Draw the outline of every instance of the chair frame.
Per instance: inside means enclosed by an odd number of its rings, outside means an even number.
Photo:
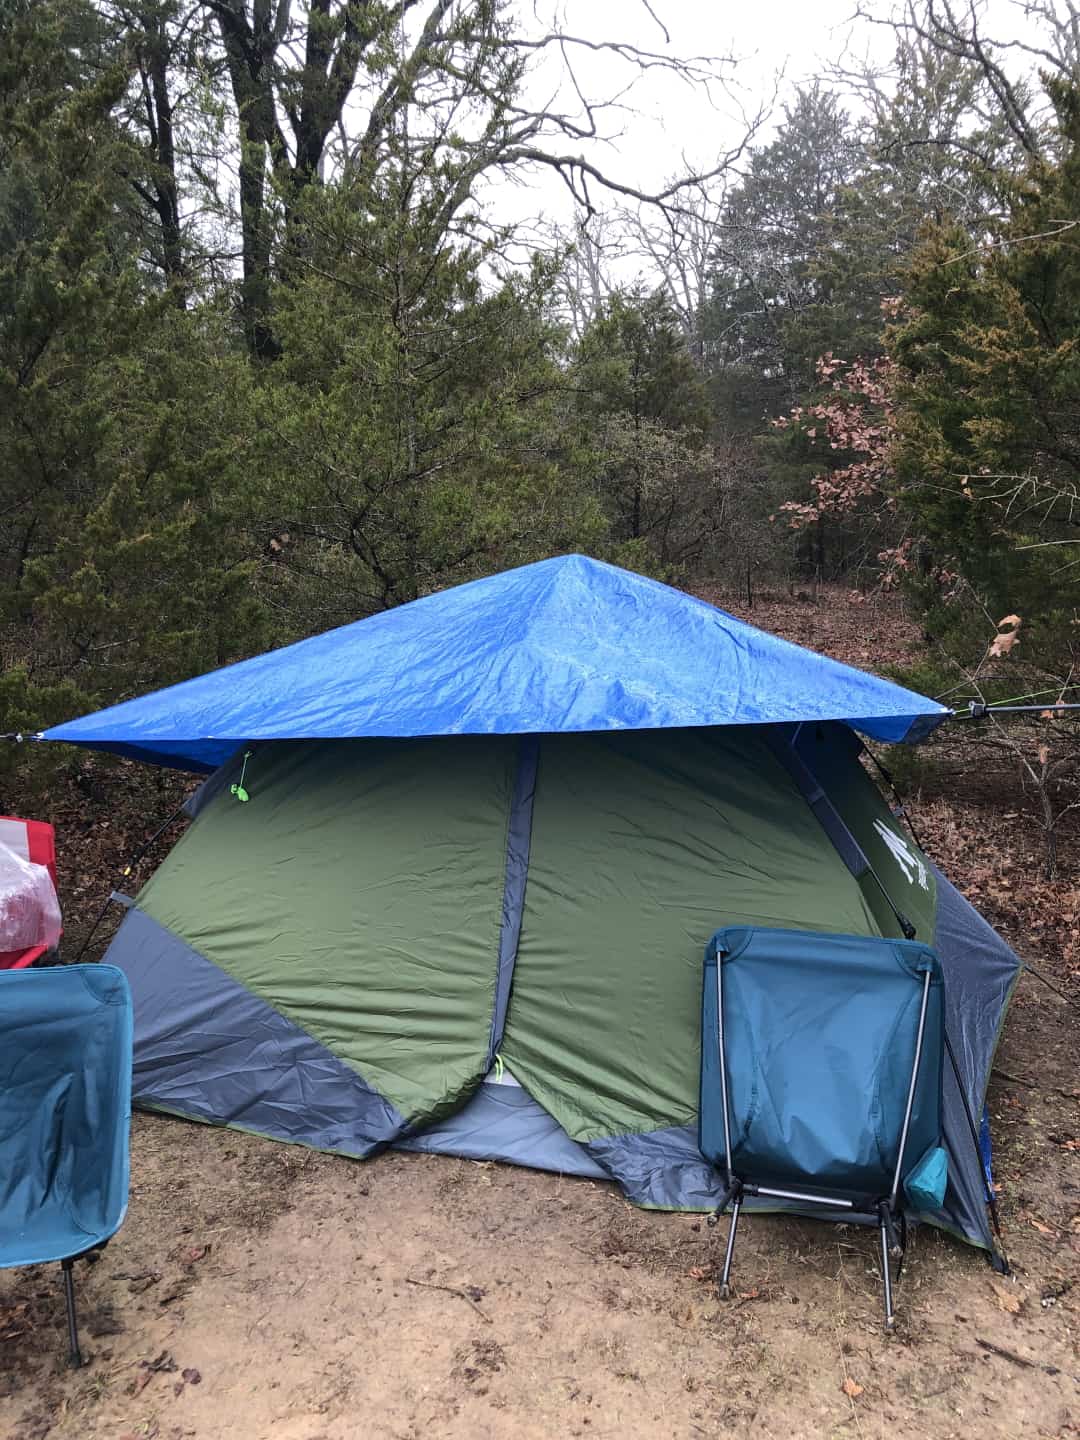
[[[730,1279],[738,1222],[746,1196],[773,1198],[849,1212],[852,1223],[874,1225],[879,1229],[881,1273],[886,1330],[895,1327],[894,1282],[889,1260],[897,1259],[896,1282],[900,1280],[906,1243],[906,1220],[899,1199],[904,1160],[923,1051],[932,972],[928,969],[924,973],[916,1041],[898,1152],[888,1196],[852,1198],[755,1184],[735,1172],[732,1162],[729,1101],[725,1041],[723,963],[727,950],[716,949],[717,1023],[723,1128],[725,1180],[721,1200],[707,1223],[714,1226],[730,1204],[732,1209],[719,1291],[722,1300],[730,1296]]]
[[[69,1364],[74,1368],[81,1368],[85,1362],[80,1346],[73,1269],[75,1261],[82,1259],[96,1260],[104,1246],[108,1244],[108,1239],[79,1253],[61,1260],[61,1265],[65,1298],[69,1352]]]

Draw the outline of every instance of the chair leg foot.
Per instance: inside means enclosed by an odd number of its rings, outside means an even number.
[[[728,1299],[731,1293],[730,1278],[737,1228],[742,1202],[741,1197],[735,1199],[732,1210],[724,1262],[719,1289],[720,1299]]]
[[[890,1267],[890,1240],[884,1214],[880,1226],[880,1258],[882,1278],[884,1309],[884,1323],[887,1331],[892,1331],[895,1326],[895,1317],[893,1297],[892,1277]]]
[[[67,1316],[69,1351],[69,1362],[72,1367],[79,1368],[83,1365],[83,1359],[79,1344],[73,1276],[73,1260],[67,1259],[62,1262]]]

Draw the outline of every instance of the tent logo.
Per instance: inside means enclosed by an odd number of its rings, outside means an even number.
[[[929,890],[929,880],[927,868],[922,860],[909,846],[905,839],[880,819],[875,819],[874,827],[881,837],[902,869],[909,884],[914,884],[916,879],[923,890]]]

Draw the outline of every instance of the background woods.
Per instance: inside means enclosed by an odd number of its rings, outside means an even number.
[[[581,8],[467,0],[0,0],[0,729],[24,729],[133,694],[493,569],[576,548],[687,584],[718,583],[751,601],[768,589],[813,595],[830,582],[862,597],[900,585],[923,627],[924,651],[904,671],[927,690],[961,700],[1075,697],[1080,567],[1077,392],[1080,78],[1073,0],[959,9],[939,0],[871,7],[855,21],[849,50],[770,104],[731,106],[740,70],[733,58],[678,58],[656,5],[639,7],[655,46],[587,30]],[[617,142],[622,117],[661,80],[666,99],[707,94],[716,102],[716,137],[705,164],[650,187]],[[1068,725],[1054,722],[1022,757],[1042,821],[1072,800],[1059,787],[1074,758]],[[512,224],[508,198],[531,184],[546,225]]]

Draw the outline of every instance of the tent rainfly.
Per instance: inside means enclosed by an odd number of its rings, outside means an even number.
[[[860,762],[860,733],[885,742],[918,741],[950,712],[922,696],[773,637],[683,593],[598,561],[568,555],[475,581],[52,729],[44,737],[207,774],[189,805],[194,822],[130,907],[107,956],[128,976],[135,1001],[135,1103],[360,1158],[390,1144],[613,1179],[637,1205],[686,1210],[711,1210],[721,1187],[696,1144],[702,952],[718,927],[748,925],[872,936],[911,933],[936,948],[944,971],[951,1058],[943,1083],[950,1182],[942,1210],[921,1217],[995,1253],[987,1219],[988,1154],[976,1140],[995,1043],[1020,962],[904,832]]]

